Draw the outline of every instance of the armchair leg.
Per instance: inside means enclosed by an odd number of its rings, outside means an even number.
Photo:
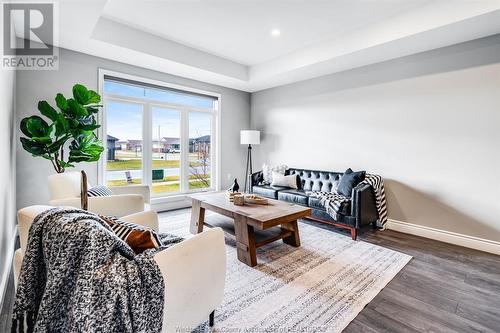
[[[350,229],[351,233],[352,240],[356,240],[357,236],[357,230],[356,228],[352,228]]]
[[[214,318],[215,310],[211,312],[209,316],[209,326],[212,327],[214,326]]]

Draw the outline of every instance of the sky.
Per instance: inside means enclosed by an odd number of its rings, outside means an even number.
[[[142,140],[143,105],[137,104],[113,101],[108,101],[106,105],[107,121],[107,133],[117,138],[121,141],[125,141],[129,139]],[[191,95],[149,88],[143,88],[114,82],[106,81],[104,89],[105,94],[108,93],[125,96],[135,97],[147,100],[151,98],[171,103],[207,108],[212,106],[213,100],[201,96]],[[153,129],[153,140],[158,140],[158,134],[162,137],[180,137],[180,113],[182,111],[152,106]],[[195,138],[210,134],[212,117],[209,113],[194,112],[190,112],[188,117],[189,121],[189,138]]]

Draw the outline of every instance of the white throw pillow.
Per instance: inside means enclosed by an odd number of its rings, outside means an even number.
[[[286,175],[286,176],[276,172],[272,173],[273,180],[271,185],[274,186],[278,186],[287,187],[291,188],[296,189],[298,188],[297,183],[297,176],[295,175]]]
[[[267,184],[271,184],[273,181],[273,172],[283,175],[285,174],[285,171],[289,168],[285,165],[279,165],[271,167],[270,165],[264,164],[263,164],[262,168],[264,183]]]

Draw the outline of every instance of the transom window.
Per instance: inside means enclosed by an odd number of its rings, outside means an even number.
[[[149,184],[155,197],[215,189],[217,172],[216,157],[217,152],[216,145],[219,96],[192,90],[154,84],[117,76],[103,75],[103,133],[105,133],[106,161],[103,165],[102,182],[110,186],[140,184]]]

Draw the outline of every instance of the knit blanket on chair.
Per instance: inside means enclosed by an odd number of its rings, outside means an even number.
[[[116,236],[108,225],[95,214],[80,210],[54,208],[43,213],[36,217],[29,231],[29,238],[21,269],[13,313],[12,332],[161,332],[164,302],[164,283],[160,270],[153,258],[157,250],[148,250],[137,256],[130,247]]]
[[[361,187],[365,185],[370,185],[374,192],[376,206],[378,214],[377,226],[384,230],[387,222],[387,208],[384,184],[382,177],[374,174],[366,174],[365,179],[358,184],[357,187]],[[341,212],[342,206],[351,201],[351,198],[333,192],[311,191],[307,193],[314,197],[319,198],[321,203],[325,208],[327,213],[335,220],[337,220],[339,212]]]

